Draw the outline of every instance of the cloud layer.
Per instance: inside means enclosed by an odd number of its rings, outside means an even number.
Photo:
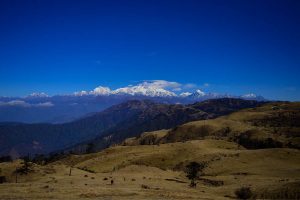
[[[14,100],[6,102],[0,101],[0,106],[11,106],[28,107],[51,107],[55,105],[51,102],[47,102],[35,103],[36,104],[32,103],[29,103],[25,101],[21,100]]]

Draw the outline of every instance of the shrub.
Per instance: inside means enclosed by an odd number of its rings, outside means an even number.
[[[11,156],[3,156],[1,157],[0,158],[0,163],[3,162],[11,162],[12,160]]]
[[[146,189],[150,189],[150,187],[146,185],[142,184],[141,187],[141,188]]]
[[[0,176],[0,184],[7,182],[6,177],[4,176]]]
[[[29,162],[29,161],[25,159],[22,163],[22,166],[17,168],[15,171],[16,173],[23,174],[27,174],[31,172],[32,171],[33,171],[32,167],[32,163]]]
[[[242,187],[240,188],[235,191],[235,196],[236,194],[237,198],[242,199],[248,199],[252,197],[253,195],[253,194],[250,188],[248,187]]]
[[[203,171],[203,170],[207,165],[207,163],[203,162],[199,163],[197,162],[190,162],[186,167],[185,173],[186,171],[186,177],[191,180],[190,186],[192,187],[196,187],[196,182],[195,184],[196,177],[197,179],[199,175],[202,175]]]

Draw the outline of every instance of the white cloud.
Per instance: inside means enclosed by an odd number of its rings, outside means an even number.
[[[11,106],[28,107],[50,107],[55,105],[51,102],[36,103],[36,104],[29,103],[22,100],[14,100],[6,102],[0,101],[0,106]]]
[[[211,85],[208,83],[204,83],[203,86],[205,87],[209,87]]]
[[[94,89],[95,90],[89,92],[89,94],[100,95],[110,95],[111,91],[110,88],[101,86],[98,86],[98,87]]]
[[[164,80],[147,80],[139,84],[138,85],[150,87],[153,87],[165,89],[170,89],[179,88],[183,85],[177,82],[173,82]]]
[[[171,90],[177,92],[183,90],[180,88],[175,88]]]
[[[51,102],[43,102],[45,103],[31,104],[32,106],[41,107],[51,107],[55,105]]]
[[[13,101],[4,102],[0,102],[0,106],[16,106],[29,107],[32,105],[24,101],[20,100],[11,100]]]

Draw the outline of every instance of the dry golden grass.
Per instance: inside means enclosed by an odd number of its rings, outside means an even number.
[[[299,126],[287,127],[280,127],[275,134],[275,128],[265,124],[255,125],[252,120],[264,120],[277,115],[283,118],[293,116],[297,118],[300,108],[300,103],[271,103],[258,108],[246,109],[217,119],[191,122],[170,130],[163,130],[145,133],[137,138],[130,138],[124,141],[122,145],[109,148],[97,153],[82,155],[73,155],[44,166],[33,165],[34,172],[18,177],[19,183],[14,183],[15,179],[14,169],[20,165],[20,160],[10,163],[0,163],[1,176],[6,176],[8,183],[0,184],[0,199],[231,199],[236,197],[235,191],[242,187],[250,187],[253,197],[257,198],[278,199],[300,199],[300,151],[292,148],[279,148],[248,150],[233,142],[235,136],[247,131],[252,131],[254,137],[261,139],[270,137],[277,141],[300,144],[300,139],[293,134],[299,134]],[[189,188],[189,181],[185,176],[183,169],[190,161],[204,162],[208,164],[196,188]],[[289,137],[279,132],[288,131],[292,133]],[[157,145],[137,145],[142,143],[154,143]],[[69,176],[70,166],[73,166],[71,176]],[[115,183],[110,185],[112,179]]]
[[[145,144],[152,143],[156,144],[161,143],[168,143],[200,139],[220,139],[232,141],[236,141],[237,137],[248,132],[251,132],[251,140],[254,141],[265,142],[270,138],[274,141],[280,143],[283,147],[288,147],[292,146],[300,148],[300,103],[297,102],[293,103],[270,103],[260,107],[247,109],[236,112],[229,115],[220,117],[215,119],[195,121],[184,124],[169,130],[164,130],[144,133],[139,137],[127,139],[122,145],[132,145]]]
[[[292,198],[299,194],[300,166],[300,151],[293,149],[273,149],[253,150],[239,149],[237,144],[222,140],[212,140],[208,139],[157,145],[123,146],[118,146],[110,148],[98,153],[78,156],[72,156],[45,166],[34,165],[34,172],[19,178],[20,183],[12,183],[14,179],[10,179],[11,183],[0,184],[0,199],[221,199],[235,197],[234,191],[242,186],[249,186],[257,197],[267,198],[278,197],[287,198],[283,195],[289,194]],[[199,180],[196,188],[188,187],[189,181],[181,170],[189,161],[208,162],[208,166],[204,171],[204,180]],[[7,177],[12,176],[9,170],[17,165],[19,161],[12,163],[1,163],[0,167]],[[74,164],[72,176],[68,176],[70,163]],[[223,182],[221,186],[213,186],[216,181]],[[110,180],[114,180],[114,184],[110,186]],[[96,171],[92,173],[84,170]]]

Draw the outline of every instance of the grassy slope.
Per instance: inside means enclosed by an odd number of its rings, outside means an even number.
[[[148,144],[152,140],[155,144],[160,143],[169,143],[174,142],[208,138],[223,139],[231,141],[236,141],[242,135],[251,134],[250,140],[266,141],[269,137],[274,141],[281,143],[285,147],[291,147],[300,148],[300,103],[271,103],[260,107],[247,109],[242,110],[216,119],[195,121],[187,123],[169,130],[163,130],[160,135],[156,132],[144,134],[139,137],[128,139],[124,141],[124,145]],[[274,108],[279,108],[275,110]]]
[[[98,153],[79,156],[73,156],[45,166],[35,166],[36,172],[20,178],[20,183],[16,184],[10,183],[0,185],[0,198],[13,197],[17,199],[21,197],[34,198],[69,198],[78,199],[87,197],[96,198],[111,196],[117,199],[149,199],[158,198],[183,199],[192,198],[221,199],[225,196],[234,197],[234,190],[242,186],[249,186],[260,196],[269,197],[274,194],[285,195],[284,187],[299,193],[300,167],[300,151],[295,149],[268,149],[254,150],[238,149],[237,144],[221,140],[212,140],[208,139],[157,145],[127,146],[118,146],[110,148]],[[225,185],[217,187],[199,181],[198,187],[194,189],[188,187],[188,181],[180,169],[189,161],[208,161],[208,166],[204,171],[204,179],[223,181]],[[72,177],[68,176],[69,168],[67,167],[71,162],[74,166]],[[111,176],[115,182],[114,186],[108,185]],[[151,189],[141,189],[142,184],[148,185]],[[84,168],[97,173],[91,173],[77,168]],[[11,166],[3,166],[9,164],[1,164],[0,168],[4,169]],[[178,180],[186,183],[175,182],[171,180]],[[104,176],[109,179],[105,181]]]
[[[277,105],[271,104],[255,109],[248,109],[223,117],[213,120],[200,121],[188,123],[171,130],[166,130],[144,133],[141,137],[128,139],[122,144],[128,146],[115,146],[97,153],[82,155],[73,155],[45,166],[34,165],[35,172],[19,177],[19,184],[12,183],[0,184],[0,199],[39,199],[44,198],[53,199],[82,199],[86,198],[95,199],[197,199],[221,199],[235,197],[234,191],[242,186],[249,186],[258,198],[300,198],[300,150],[293,148],[275,148],[248,150],[234,142],[230,141],[230,137],[252,130],[255,137],[260,138],[270,137],[284,142],[297,140],[298,128],[297,120],[300,103],[282,103]],[[208,166],[204,171],[204,180],[200,180],[196,189],[188,188],[188,181],[183,171],[185,165],[192,161],[207,162]],[[12,163],[0,163],[1,173],[6,176],[10,182],[14,181],[12,170],[20,163],[16,162]],[[151,142],[157,143],[157,145],[136,145],[142,141],[146,143]],[[70,165],[74,166],[72,176],[68,176]],[[223,186],[213,186],[218,181],[223,181]],[[148,189],[141,188],[141,184],[148,185]],[[231,128],[229,132],[223,134],[227,127]],[[274,106],[280,107],[280,110],[273,110]],[[278,130],[274,134],[274,123]],[[115,180],[113,185],[109,184],[111,179]],[[102,180],[105,176],[109,180]],[[175,142],[180,140],[186,142]]]

